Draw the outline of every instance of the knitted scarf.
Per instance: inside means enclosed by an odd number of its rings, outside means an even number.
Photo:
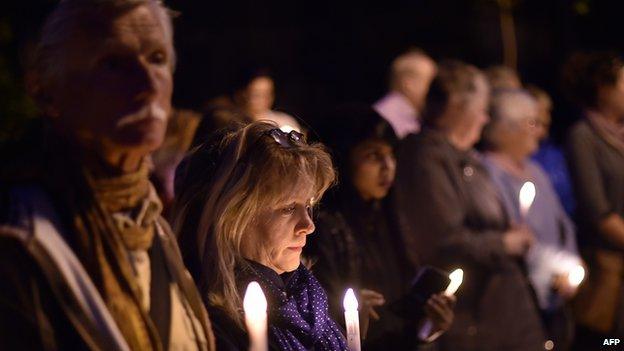
[[[260,284],[267,298],[268,303],[269,331],[270,343],[275,345],[281,351],[303,351],[312,349],[322,351],[340,351],[347,350],[346,341],[339,328],[329,315],[327,296],[320,284],[307,268],[302,265],[295,271],[280,276],[269,268],[251,261],[249,266],[240,270],[237,277],[241,289],[245,289],[247,283],[254,280]]]

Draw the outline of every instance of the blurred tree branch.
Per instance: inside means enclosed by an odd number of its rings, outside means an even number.
[[[513,10],[519,1],[516,0],[496,0],[499,7],[500,21],[501,34],[503,46],[503,64],[517,71],[517,61],[518,53],[515,26],[513,14]]]

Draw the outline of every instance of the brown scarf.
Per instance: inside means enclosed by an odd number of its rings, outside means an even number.
[[[113,178],[97,178],[92,174],[86,175],[97,201],[107,213],[112,215],[122,240],[127,250],[148,250],[151,246],[154,234],[154,223],[158,218],[162,209],[162,205],[148,179],[148,167],[145,162],[137,172]]]
[[[126,250],[146,250],[150,248],[153,240],[156,220],[160,214],[161,206],[147,177],[147,165],[143,164],[138,172],[115,177],[103,176],[96,171],[83,169],[83,173],[91,200],[79,206],[72,208],[79,252],[83,253],[83,258],[91,275],[98,278],[96,282],[112,315],[132,350],[163,350],[156,328],[145,309],[141,307],[142,293],[137,283],[133,268]]]
[[[136,173],[121,175],[112,175],[94,162],[88,162],[89,167],[84,167],[85,161],[79,147],[68,145],[64,139],[44,127],[34,131],[24,144],[17,144],[11,150],[22,150],[10,158],[9,167],[0,168],[0,180],[9,184],[40,183],[47,189],[58,206],[60,217],[71,226],[64,236],[83,265],[102,296],[110,312],[131,350],[164,350],[158,332],[147,311],[142,306],[142,295],[127,250],[140,250],[150,248],[154,239],[156,222],[160,217],[161,205],[148,179],[148,168],[145,162]],[[209,345],[214,345],[208,329]],[[37,139],[41,143],[32,143]]]

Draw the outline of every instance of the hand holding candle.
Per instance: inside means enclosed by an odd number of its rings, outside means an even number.
[[[353,289],[349,288],[346,292],[343,302],[343,306],[345,311],[345,323],[347,335],[347,341],[348,347],[350,351],[361,351],[360,333],[359,326],[358,303],[354,293]]]
[[[576,294],[579,286],[585,278],[585,269],[581,260],[577,256],[564,252],[549,256],[551,262],[552,288],[556,291],[558,295],[567,300],[573,298]]]
[[[450,296],[454,295],[461,285],[463,281],[463,269],[455,269],[449,276],[450,280],[451,280],[444,293],[446,296]],[[418,335],[420,339],[425,341],[430,342],[434,340],[440,335],[441,335],[442,331],[432,334],[433,328],[433,322],[428,318],[423,324],[419,330]]]
[[[524,225],[514,225],[504,233],[502,238],[505,251],[510,255],[520,257],[524,256],[529,248],[533,245],[534,237],[528,226]],[[519,222],[524,223],[529,210],[532,205],[536,195],[536,190],[534,184],[531,182],[525,182],[521,188],[519,194],[519,199],[520,215]]]
[[[249,351],[268,351],[267,326],[267,302],[260,286],[257,282],[253,281],[248,286],[244,297],[243,304],[245,315],[245,319],[247,330],[249,335],[250,343]]]

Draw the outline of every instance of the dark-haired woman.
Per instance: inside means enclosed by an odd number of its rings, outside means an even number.
[[[394,215],[387,197],[394,180],[396,164],[394,150],[397,140],[389,124],[369,106],[354,104],[341,107],[323,135],[332,148],[342,180],[332,196],[328,196],[317,218],[317,229],[314,240],[306,247],[305,254],[313,263],[312,270],[329,293],[333,315],[340,316],[342,311],[341,304],[346,288],[351,287],[359,291],[360,311],[364,339],[363,350],[413,350],[425,341],[417,337],[418,323],[425,315],[435,321],[435,332],[448,329],[452,321],[454,298],[441,294],[432,296],[416,316],[407,316],[400,311],[399,301],[408,290],[415,270],[408,264],[404,245],[393,220]]]

